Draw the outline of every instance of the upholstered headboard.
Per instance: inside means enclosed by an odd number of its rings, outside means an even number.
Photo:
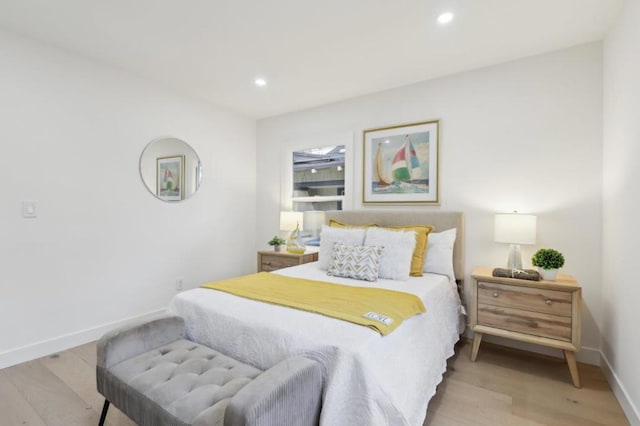
[[[457,228],[453,257],[453,263],[456,280],[463,282],[465,273],[464,266],[464,243],[465,239],[464,218],[464,213],[460,212],[451,212],[405,211],[391,210],[383,211],[361,210],[351,210],[347,211],[329,211],[325,212],[325,222],[328,224],[331,219],[337,220],[347,224],[362,225],[375,223],[382,226],[413,225],[429,225],[434,227],[434,232],[439,232],[453,228]]]

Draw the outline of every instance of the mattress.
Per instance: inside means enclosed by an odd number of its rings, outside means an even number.
[[[267,369],[284,359],[294,355],[301,355],[317,361],[322,365],[325,379],[321,425],[339,426],[344,425],[423,425],[429,399],[433,396],[446,368],[446,361],[453,353],[453,347],[459,336],[459,300],[457,292],[445,276],[430,274],[420,277],[411,277],[407,282],[380,279],[375,283],[328,276],[314,262],[273,272],[284,275],[356,286],[372,286],[411,293],[419,297],[425,305],[427,312],[408,319],[392,333],[384,337],[369,328],[317,314],[242,298],[214,290],[199,288],[183,292],[175,296],[169,304],[168,312],[184,317],[189,338],[258,368]]]

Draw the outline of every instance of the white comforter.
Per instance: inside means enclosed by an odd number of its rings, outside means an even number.
[[[366,327],[312,313],[250,300],[213,290],[199,288],[181,293],[174,297],[168,308],[168,312],[185,317],[188,338],[214,348],[238,360],[266,369],[295,354],[300,354],[320,362],[324,366],[325,380],[321,424],[329,426],[376,425],[422,425],[429,399],[433,396],[446,368],[446,361],[453,353],[453,347],[459,336],[459,300],[455,289],[444,276],[427,274],[420,278],[411,278],[406,282],[379,280],[374,286],[416,294],[424,301],[427,312],[408,319],[397,329],[385,337]],[[325,271],[318,270],[316,262],[276,271],[283,275],[368,287],[371,283],[327,276]]]

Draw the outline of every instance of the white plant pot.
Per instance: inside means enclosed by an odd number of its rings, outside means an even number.
[[[545,280],[550,281],[554,281],[556,278],[558,271],[558,269],[545,269],[538,267],[538,271],[540,274],[542,279]]]

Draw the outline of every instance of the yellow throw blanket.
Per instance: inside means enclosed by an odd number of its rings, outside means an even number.
[[[384,335],[389,334],[399,326],[403,320],[426,311],[423,303],[417,296],[407,293],[377,288],[357,287],[283,276],[265,272],[205,284],[201,287],[222,291],[246,298],[294,308],[329,316],[369,327]]]

